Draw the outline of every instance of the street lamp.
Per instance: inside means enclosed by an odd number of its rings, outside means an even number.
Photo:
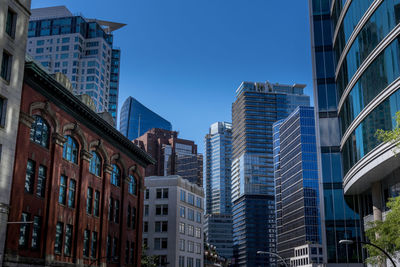
[[[263,251],[257,251],[257,254],[261,254],[260,255],[264,254],[268,254],[273,255],[277,257],[284,263],[286,267],[288,267],[287,263],[286,262],[279,254],[271,252]]]
[[[378,249],[386,255],[386,257],[388,257],[392,263],[394,267],[396,267],[396,265],[394,261],[386,251],[376,245],[373,244],[369,242],[358,241],[348,240],[340,240],[339,243],[341,245],[351,245],[355,243],[365,244],[366,245],[370,245]]]

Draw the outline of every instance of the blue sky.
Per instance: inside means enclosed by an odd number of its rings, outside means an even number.
[[[307,84],[306,93],[312,96],[312,75],[308,1],[288,0],[59,0],[32,0],[32,8],[61,5],[65,5],[74,13],[81,13],[86,17],[125,23],[128,25],[114,33],[114,45],[122,49],[119,108],[128,96],[132,96],[171,122],[174,130],[179,131],[182,138],[194,140],[199,146],[199,151],[203,152],[204,135],[208,132],[209,125],[217,121],[231,121],[231,105],[234,100],[235,91],[242,81],[266,81],[292,84],[297,83]]]

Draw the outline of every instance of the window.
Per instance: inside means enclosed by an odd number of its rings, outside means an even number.
[[[179,267],[185,267],[185,257],[183,256],[179,256]]]
[[[188,225],[188,235],[190,236],[194,236],[194,226],[192,225]]]
[[[185,234],[185,223],[181,222],[179,224],[179,233],[184,234]]]
[[[38,180],[36,192],[36,195],[40,197],[44,197],[45,195],[45,191],[46,177],[46,173],[47,169],[45,166],[41,165],[39,167],[38,176]]]
[[[111,184],[112,184],[119,187],[120,185],[120,170],[117,165],[113,164],[112,167],[113,168],[111,176]]]
[[[200,197],[196,197],[196,207],[201,208],[202,208],[202,199]]]
[[[180,239],[179,243],[179,247],[180,251],[185,251],[185,240],[184,239]]]
[[[8,35],[13,38],[15,37],[15,33],[16,25],[17,14],[13,11],[10,9],[8,9],[7,16],[6,24],[6,28],[5,30]]]
[[[185,207],[180,207],[180,217],[185,218]]]
[[[108,235],[107,238],[107,244],[106,248],[107,262],[110,258],[111,260],[111,254],[112,250],[111,249],[111,236]]]
[[[196,259],[196,267],[201,267],[201,259]]]
[[[31,244],[32,249],[39,249],[40,242],[41,224],[41,217],[39,216],[34,216],[33,224],[33,228]]]
[[[194,267],[193,263],[194,264],[193,258],[189,257],[187,259],[187,267]]]
[[[65,204],[66,199],[67,183],[67,177],[63,175],[61,175],[60,180],[59,198],[58,202],[61,204]]]
[[[137,189],[137,185],[135,177],[133,175],[129,175],[129,186],[128,190],[130,194],[136,195]]]
[[[168,215],[168,204],[164,204],[162,205],[156,205],[156,215]]]
[[[65,143],[64,142],[63,153],[63,158],[74,163],[77,163],[78,159],[78,144],[75,139],[70,136],[65,136],[66,140],[67,139]]]
[[[184,190],[180,190],[180,200],[184,202],[186,201],[186,192]]]
[[[0,95],[0,127],[4,127],[5,125],[6,114],[7,108],[7,99],[3,98]]]
[[[88,187],[87,191],[86,208],[86,212],[87,214],[91,214],[92,212],[92,207],[93,193],[93,189],[90,187]]]
[[[132,206],[128,205],[127,218],[127,227],[129,228],[131,225],[131,207]]]
[[[67,256],[71,255],[72,238],[72,234],[73,226],[68,224],[66,225],[65,234],[64,252],[64,255],[68,255]]]
[[[194,195],[189,193],[188,194],[188,203],[192,205],[194,205]]]
[[[196,212],[196,222],[201,223],[202,219],[201,221],[202,216],[201,212]]]
[[[89,257],[89,245],[90,231],[86,229],[84,232],[84,237],[83,250],[83,254],[85,257]]]
[[[92,232],[91,245],[91,258],[96,258],[97,254],[97,242],[98,244],[97,237],[97,232]]]
[[[109,221],[113,221],[114,216],[113,213],[114,215],[113,210],[113,204],[114,202],[112,197],[111,196],[109,200],[108,215],[108,219]]]
[[[159,199],[168,199],[168,188],[160,188],[156,189],[156,198]]]
[[[66,43],[70,42],[70,38],[69,37],[65,37],[63,38],[62,39],[62,43]]]
[[[96,190],[94,196],[94,206],[93,215],[97,217],[99,217],[99,206],[100,196],[100,192]]]
[[[136,227],[136,209],[134,206],[132,209],[132,229],[135,229]]]
[[[149,205],[144,205],[144,216],[148,216],[149,212]]]
[[[193,254],[194,250],[194,242],[190,241],[188,241],[188,252],[192,252]]]
[[[155,224],[155,232],[167,232],[168,230],[168,222],[166,221],[156,221]]]
[[[119,223],[119,200],[115,200],[115,208],[114,206],[115,210],[114,217],[114,221],[115,223]]]
[[[59,254],[61,254],[62,249],[63,237],[63,232],[64,224],[62,222],[58,222],[56,226],[56,234],[55,238],[54,253]]]
[[[201,238],[201,228],[197,227],[195,229],[195,237],[197,238]]]
[[[38,53],[39,54],[44,52],[44,48],[36,48],[36,53]]]
[[[145,199],[149,199],[149,189],[146,189],[145,194]]]
[[[155,238],[154,241],[154,249],[157,250],[163,249],[167,249],[167,242],[168,244],[167,238]]]
[[[61,46],[61,51],[69,51],[69,46],[68,45],[65,45]]]
[[[195,246],[195,251],[197,254],[201,254],[201,244],[200,243],[196,243]]]
[[[19,242],[19,246],[23,248],[27,247],[28,243],[29,230],[30,224],[21,223],[20,226],[20,233]],[[30,215],[27,213],[22,213],[21,218],[21,222],[28,222],[30,218],[29,219]]]
[[[130,245],[129,241],[126,241],[125,254],[125,263],[128,264],[129,264],[129,243]]]
[[[1,68],[0,76],[6,81],[8,82],[10,81],[11,73],[12,55],[5,51],[3,51],[2,61]]]
[[[143,229],[144,232],[148,232],[148,221],[144,221],[143,227],[144,231]]]
[[[134,247],[134,242],[131,242],[130,255],[131,255],[130,262],[132,265],[134,262],[134,250],[135,252]]]
[[[188,209],[188,219],[192,221],[194,221],[194,210],[189,208]]]
[[[101,176],[101,161],[99,156],[95,151],[91,151],[92,157],[90,161],[89,170],[89,172],[97,176]]]
[[[40,116],[36,115],[33,116],[34,120],[34,121],[31,126],[30,135],[30,140],[37,144],[38,144],[46,148],[48,148],[49,140],[49,129],[48,125],[44,119]]]
[[[74,208],[75,202],[76,183],[76,181],[72,179],[71,179],[69,184],[68,205],[69,208]]]
[[[112,258],[115,258],[117,256],[118,250],[118,240],[117,238],[113,238],[112,254]]]
[[[35,174],[35,162],[31,160],[28,160],[27,165],[26,173],[25,186],[25,192],[28,193],[32,194],[33,193]]]

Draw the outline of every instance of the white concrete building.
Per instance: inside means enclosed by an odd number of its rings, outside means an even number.
[[[14,158],[16,142],[16,135],[18,126],[21,94],[24,71],[25,53],[27,38],[27,33],[31,2],[30,0],[1,0],[0,3],[0,266],[2,266],[7,223],[8,219],[10,195],[12,180],[12,176],[14,165]]]
[[[300,246],[294,248],[294,257],[290,257],[290,266],[295,266],[295,267],[299,266],[306,267],[320,267],[325,266],[323,263],[323,257],[324,259],[323,250],[323,246],[319,244],[308,244]]]
[[[146,189],[145,193],[143,223],[143,243],[148,248],[146,252],[149,255],[155,255],[159,256],[159,266],[172,267],[203,267],[203,261],[204,244],[203,237],[203,217],[204,209],[203,205],[204,193],[202,188],[184,179],[177,175],[169,176],[156,176],[146,177],[145,182]]]

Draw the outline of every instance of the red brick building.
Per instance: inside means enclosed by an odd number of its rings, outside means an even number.
[[[103,266],[140,266],[142,237],[142,217],[144,177],[144,167],[155,162],[149,155],[127,139],[87,106],[33,62],[26,62],[17,140],[16,158],[13,178],[8,230],[6,239],[5,266],[43,265],[50,266],[98,266],[101,262]],[[24,224],[12,224],[21,221],[28,222]]]

